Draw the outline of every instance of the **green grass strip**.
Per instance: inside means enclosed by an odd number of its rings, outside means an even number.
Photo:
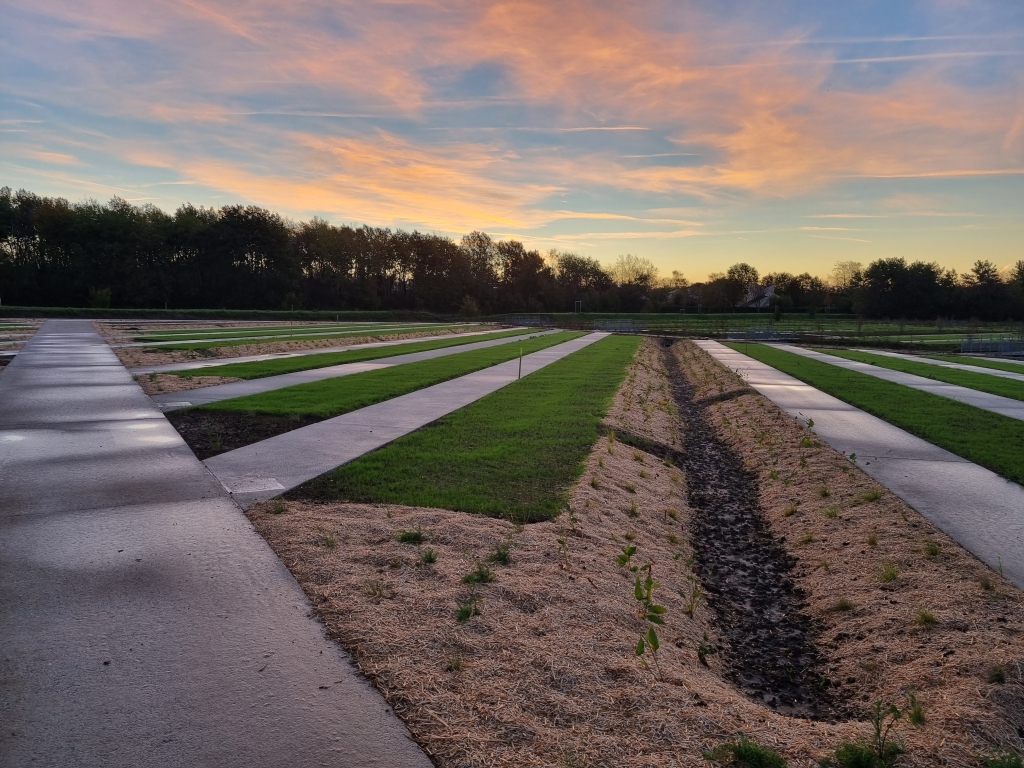
[[[1024,382],[998,377],[992,375],[942,367],[936,365],[850,350],[830,349],[817,349],[816,351],[843,358],[914,375],[1008,398],[1024,401]]]
[[[734,349],[792,376],[925,440],[1020,484],[1024,484],[1024,422],[930,393],[914,389],[760,344],[728,344]]]
[[[200,406],[204,409],[329,418],[396,397],[519,357],[520,353],[527,354],[579,337],[580,333],[563,332],[525,340],[521,343],[512,342],[494,347],[455,354],[438,358],[287,387]]]
[[[640,341],[637,337],[609,336],[372,453],[309,482],[298,493],[305,496],[366,502],[380,502],[435,507],[504,517],[525,522],[552,518],[564,507],[570,488],[581,474],[585,460],[598,435],[597,427],[610,405]]]
[[[1010,361],[1000,361],[981,359],[976,357],[961,355],[927,355],[932,359],[986,368],[1020,374],[1024,374],[1024,364]]]
[[[192,343],[172,344],[161,345],[158,349],[165,350],[195,350],[255,344],[262,342],[284,342],[311,339],[328,340],[332,338],[339,338],[353,336],[359,336],[382,337],[415,331],[419,327],[391,327],[390,330],[369,329],[365,330],[339,332],[335,334],[299,334],[280,337],[240,338],[225,337],[225,340],[215,341],[201,341]],[[434,326],[429,330],[447,330],[456,326]]]
[[[199,376],[217,376],[253,379],[299,371],[315,369],[339,364],[359,362],[473,343],[523,335],[530,333],[527,329],[514,330],[483,335],[465,335],[443,337],[426,341],[383,347],[367,348],[242,363],[234,363],[197,369],[169,372],[180,377]]]

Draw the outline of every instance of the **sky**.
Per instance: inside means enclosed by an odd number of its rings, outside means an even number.
[[[971,0],[821,2],[797,0],[693,2],[474,0],[390,2],[155,0],[0,0],[0,184],[75,200],[119,198],[172,211],[185,201],[204,205],[255,204],[301,221],[317,216],[335,223],[395,227],[458,236],[474,230],[523,241],[530,248],[574,251],[608,263],[630,252],[696,281],[742,260],[762,270],[827,274],[835,262],[901,256],[967,271],[976,259],[990,259],[1003,269],[1024,256],[1024,2]]]

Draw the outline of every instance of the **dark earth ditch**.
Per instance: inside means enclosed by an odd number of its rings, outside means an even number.
[[[773,534],[758,505],[759,491],[756,478],[744,468],[743,461],[716,433],[707,416],[707,407],[721,396],[698,401],[672,349],[672,343],[666,340],[662,349],[672,394],[684,425],[684,449],[678,455],[687,478],[689,504],[694,511],[691,534],[696,571],[706,591],[708,605],[714,612],[728,646],[721,649],[731,681],[746,695],[784,714],[815,719],[833,720],[842,717],[841,707],[830,691],[816,647],[814,625],[804,609],[803,595],[790,576],[794,562]],[[732,396],[748,394],[750,390],[737,390]]]
[[[169,412],[165,415],[200,460],[233,450],[321,421],[319,416],[281,415],[188,408]]]

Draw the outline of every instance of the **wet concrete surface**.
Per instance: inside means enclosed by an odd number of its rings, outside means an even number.
[[[861,349],[856,351],[904,360],[911,362],[923,363],[939,367],[989,375],[1024,382],[1024,368],[1020,373],[1012,372],[960,363],[954,363],[930,358],[919,355],[913,355],[888,351],[868,349]]]
[[[339,646],[327,638],[296,582],[235,505],[152,404],[87,321],[50,320],[0,376],[0,711],[0,766],[427,766],[431,765],[377,691],[360,676]]]
[[[510,343],[556,332],[552,330],[519,336],[483,341],[359,362],[348,363],[272,376],[177,392],[150,396],[154,403],[164,412],[221,401],[307,383],[437,358]]]
[[[813,351],[805,348],[782,344],[770,344],[776,348],[821,362],[861,373],[922,391],[928,392],[1011,418],[1024,420],[1024,402],[923,377]]]
[[[389,341],[306,349],[280,353],[271,353],[247,356],[210,358],[199,360],[133,368],[128,371],[134,375],[195,370],[204,368],[237,363],[257,362],[306,356],[311,355],[333,353],[380,347],[386,347],[454,337],[469,337],[499,332],[503,330],[527,330],[511,328],[507,329],[494,328],[483,331],[477,331],[460,334],[447,334]]]
[[[508,385],[517,379],[520,361],[516,359],[480,371],[330,419],[307,426],[207,459],[204,463],[225,486],[239,504],[246,508],[254,502],[273,497],[359,457]],[[609,335],[605,333],[592,333],[522,357],[522,375],[526,376]]]
[[[856,454],[856,465],[920,512],[990,567],[1003,569],[1005,576],[1024,589],[1024,488],[982,467],[942,449],[773,368],[713,341],[695,342],[723,364],[741,374],[748,384],[787,412],[805,422],[813,419],[815,433],[834,449],[848,455]]]

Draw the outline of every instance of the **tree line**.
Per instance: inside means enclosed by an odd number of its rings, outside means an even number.
[[[171,215],[152,205],[135,205],[116,197],[105,204],[90,200],[81,203],[0,188],[0,301],[7,305],[79,307],[376,310],[420,310],[468,316],[512,312],[625,312],[734,311],[743,304],[766,304],[775,312],[828,310],[876,316],[923,318],[957,316],[999,320],[1024,317],[1024,262],[1019,262],[1006,280],[990,262],[981,261],[964,277],[931,263],[882,258],[865,267],[849,262],[839,264],[827,281],[807,274],[776,273],[760,276],[755,268],[741,263],[692,285],[679,271],[662,278],[650,260],[631,255],[621,256],[607,269],[594,259],[570,252],[529,250],[518,240],[497,241],[479,231],[456,240],[434,234],[371,227],[336,226],[318,218],[297,224],[260,207],[235,205],[215,209],[184,204]]]

